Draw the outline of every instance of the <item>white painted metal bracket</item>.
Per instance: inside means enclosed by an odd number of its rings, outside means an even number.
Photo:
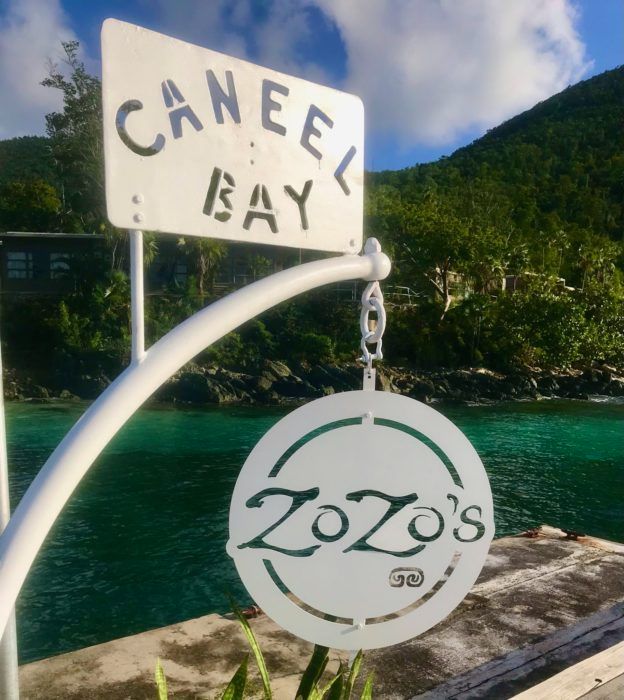
[[[142,318],[134,317],[133,322],[137,331],[133,343],[133,362],[88,409],[54,451],[26,492],[0,538],[0,631],[4,630],[18,594],[32,564],[50,529],[76,487],[106,445],[138,408],[171,376],[205,348],[246,321],[281,302],[322,285],[354,279],[370,281],[385,279],[390,272],[391,262],[384,253],[376,252],[359,256],[349,255],[312,262],[282,271],[245,287],[201,310],[171,331],[144,353],[142,345]],[[135,266],[143,263],[139,248],[140,236],[135,233],[133,238]],[[138,303],[138,289],[133,289],[134,298]],[[135,310],[143,305],[136,303]]]

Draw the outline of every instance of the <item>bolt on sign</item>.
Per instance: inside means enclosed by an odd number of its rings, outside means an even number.
[[[362,246],[364,108],[358,97],[205,49],[117,20],[107,19],[102,30],[104,145],[106,168],[106,192],[108,216],[113,226],[345,253],[357,253]]]
[[[231,502],[228,550],[251,597],[277,623],[302,638],[325,646],[351,650],[384,647],[410,639],[440,622],[464,599],[480,573],[494,535],[493,506],[488,478],[477,453],[459,429],[432,408],[401,395],[372,391],[354,391],[318,399],[286,416],[263,437],[250,454],[238,478]]]

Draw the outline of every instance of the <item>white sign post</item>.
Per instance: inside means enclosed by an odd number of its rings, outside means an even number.
[[[358,98],[265,69],[114,20],[107,20],[102,30],[104,127],[107,206],[111,223],[131,230],[132,332],[132,363],[92,404],[52,453],[28,488],[0,536],[0,635],[12,640],[12,612],[18,593],[51,527],[78,484],[107,443],[158,387],[200,352],[242,324],[279,303],[320,286],[353,279],[382,280],[390,273],[390,261],[376,242],[359,254],[362,242],[363,153],[363,108]],[[255,282],[202,309],[146,349],[143,340],[142,229],[348,253],[300,265]],[[7,675],[6,688],[14,681]],[[8,508],[3,500],[3,519]]]
[[[363,180],[363,108],[358,98],[191,45],[115,20],[107,20],[102,31],[104,124],[107,206],[112,224],[132,231],[133,362],[94,402],[53,452],[25,493],[0,538],[0,636],[9,621],[18,592],[46,536],[73,491],[107,443],[150,395],[187,362],[227,333],[276,304],[322,285],[355,278],[374,283],[388,276],[391,262],[372,238],[361,256]],[[491,495],[485,470],[470,443],[451,422],[423,404],[395,395],[370,390],[329,396],[300,408],[275,425],[253,450],[237,481],[231,506],[228,550],[255,601],[282,626],[310,641],[348,650],[389,646],[417,635],[443,619],[465,596],[480,572],[494,532]],[[143,339],[142,229],[347,253],[284,270],[239,290],[201,310],[145,350]],[[372,358],[380,358],[384,300],[378,286],[367,308],[378,310],[382,328],[377,334],[367,329],[368,310],[363,315],[363,346],[369,389],[373,386]],[[365,346],[375,340],[378,349],[372,355]]]
[[[119,228],[138,229],[345,253],[358,253],[362,244],[364,111],[360,98],[318,85],[116,20],[106,20],[102,32],[104,137],[108,218]]]

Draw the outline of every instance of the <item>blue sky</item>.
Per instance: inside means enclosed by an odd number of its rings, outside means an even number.
[[[44,114],[58,107],[58,96],[38,84],[46,72],[46,60],[57,55],[61,39],[78,38],[89,70],[100,71],[99,34],[102,21],[110,16],[361,95],[365,103],[367,119],[366,164],[369,169],[401,168],[447,155],[494,126],[573,83],[624,63],[624,0],[123,0],[6,0],[0,7],[0,105],[0,138],[43,132]]]

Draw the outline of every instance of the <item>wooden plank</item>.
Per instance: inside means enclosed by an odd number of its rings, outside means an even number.
[[[619,643],[573,666],[532,688],[514,696],[513,700],[551,700],[555,698],[559,700],[577,700],[591,691],[601,687],[618,676],[624,673],[624,642]]]
[[[582,658],[593,649],[597,649],[604,639],[621,639],[624,635],[624,603],[618,603],[612,607],[585,618],[576,624],[556,631],[533,643],[514,650],[509,653],[459,675],[426,692],[413,696],[410,700],[446,700],[451,697],[461,700],[478,697],[498,697],[496,693],[500,683],[527,688],[527,682],[523,680],[535,672],[549,667],[553,664],[573,664],[574,659]],[[561,700],[556,696],[551,696],[550,700]]]

